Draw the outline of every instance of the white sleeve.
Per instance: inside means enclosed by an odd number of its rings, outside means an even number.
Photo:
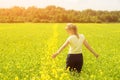
[[[71,37],[68,37],[66,41],[71,42]]]
[[[84,34],[81,34],[81,35],[83,39],[84,41],[85,39],[85,38]]]

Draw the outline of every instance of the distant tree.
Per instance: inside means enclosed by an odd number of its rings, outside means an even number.
[[[22,7],[18,7],[16,6],[12,8],[6,9],[8,8],[1,8],[0,11],[0,22],[3,23],[13,23],[13,22],[15,23],[30,22],[36,23],[41,22],[76,22],[80,23],[78,22],[85,23],[100,23],[107,22],[105,23],[114,22],[120,22],[120,11],[97,11],[90,9],[85,10],[81,11],[69,10],[65,10],[64,8],[58,7],[51,5],[45,8],[38,8],[34,6],[30,7],[26,9]]]

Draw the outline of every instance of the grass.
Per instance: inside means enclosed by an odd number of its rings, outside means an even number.
[[[63,43],[67,38],[69,35],[65,32],[64,28],[65,24],[55,23],[42,23],[38,24],[28,23],[10,24],[4,23],[6,24],[0,24],[0,80],[119,80],[120,78],[120,53],[119,55],[120,49],[120,24],[76,24],[78,25],[79,33],[83,33],[85,36],[89,43],[100,56],[97,60],[83,45],[83,47],[84,64],[80,75],[79,77],[76,73],[73,77],[69,72],[64,70],[65,66],[65,61],[68,50],[68,46],[60,55],[58,55],[56,59],[52,59],[51,56]]]

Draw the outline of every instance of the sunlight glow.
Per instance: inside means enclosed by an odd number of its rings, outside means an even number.
[[[30,6],[34,6],[38,7],[43,8],[49,5],[54,5],[62,7],[66,9],[82,10],[87,9],[102,10],[120,10],[120,0],[0,0],[0,8],[9,8],[15,6],[17,6],[26,7],[26,8]]]

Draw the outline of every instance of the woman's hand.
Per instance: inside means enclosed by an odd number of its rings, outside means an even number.
[[[98,54],[94,54],[97,59],[99,56]]]
[[[59,53],[54,53],[52,56],[52,58],[56,58],[56,57],[58,54]]]

